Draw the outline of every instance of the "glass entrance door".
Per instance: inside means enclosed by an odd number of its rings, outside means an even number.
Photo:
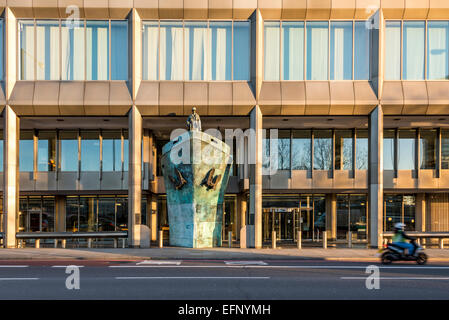
[[[295,238],[294,234],[295,234],[296,227],[295,219],[297,219],[296,209],[286,208],[265,208],[263,211],[263,241],[272,241],[272,232],[276,230],[276,237],[278,241],[293,241]]]

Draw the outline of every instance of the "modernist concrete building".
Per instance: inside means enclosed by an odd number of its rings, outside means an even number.
[[[297,231],[301,230],[303,241],[317,241],[325,229],[330,240],[345,242],[349,234],[353,241],[376,247],[382,244],[382,234],[399,221],[406,223],[409,231],[449,231],[449,2],[445,0],[27,0],[1,0],[0,54],[2,123],[2,226],[5,247],[16,247],[19,232],[63,232],[128,230],[128,246],[141,246],[138,234],[148,226],[155,241],[159,230],[169,231],[160,159],[162,147],[169,139],[172,130],[185,127],[185,119],[195,105],[202,118],[203,129],[218,129],[224,134],[226,129],[256,129],[257,134],[249,149],[234,151],[234,159],[245,159],[234,166],[225,200],[223,236],[227,238],[229,230],[239,245],[260,247],[276,232],[281,241],[296,241]],[[275,173],[264,175],[270,156],[278,154]],[[269,135],[278,136],[277,150],[270,149]],[[264,135],[261,129],[276,129]]]

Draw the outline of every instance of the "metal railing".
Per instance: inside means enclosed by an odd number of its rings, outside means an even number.
[[[16,240],[17,238],[22,246],[24,240],[28,239],[35,240],[35,247],[38,248],[40,247],[40,240],[45,239],[53,239],[55,242],[55,249],[58,244],[58,240],[62,240],[62,247],[65,248],[67,239],[88,239],[88,248],[92,248],[92,239],[114,239],[114,248],[117,248],[118,239],[122,239],[122,248],[126,247],[125,246],[125,241],[128,235],[126,231],[118,231],[114,232],[24,232],[16,233]]]
[[[408,232],[405,233],[410,236],[416,238],[418,243],[421,244],[423,239],[438,239],[439,241],[439,245],[440,249],[444,249],[444,239],[449,239],[449,232],[417,232],[412,231]],[[393,237],[393,232],[385,232],[384,234],[383,232],[384,243],[385,243],[390,239]]]

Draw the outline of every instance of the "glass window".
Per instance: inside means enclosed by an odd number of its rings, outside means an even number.
[[[128,229],[128,202],[126,197],[117,197],[116,200],[116,221],[117,231],[127,231]]]
[[[81,131],[81,171],[100,171],[100,153],[99,132],[97,131]]]
[[[386,80],[400,80],[401,60],[401,22],[397,21],[386,21],[385,38],[385,67],[384,71]]]
[[[128,166],[129,152],[128,133],[129,132],[125,131],[123,133],[124,138],[123,143],[123,149],[122,147],[123,153],[123,163],[124,171],[128,171]]]
[[[314,156],[313,160],[314,164],[314,170],[332,170],[332,130],[315,130],[314,133]]]
[[[85,80],[85,40],[84,21],[79,21],[75,24],[70,21],[62,21],[61,30],[61,65],[62,71],[61,80]]]
[[[3,145],[3,129],[0,129],[0,172],[3,172],[3,148],[4,150]]]
[[[370,29],[367,28],[367,22],[363,21],[356,21],[354,31],[354,80],[368,80],[370,77],[370,52],[371,54],[370,45]]]
[[[356,133],[356,166],[357,170],[367,170],[368,168],[368,130],[357,130]]]
[[[98,225],[97,230],[101,232],[102,231],[115,231],[115,201],[114,197],[99,197],[98,202]]]
[[[251,46],[250,25],[249,21],[234,21],[234,37],[233,60],[233,80],[250,80],[251,50],[250,52]]]
[[[330,80],[352,80],[352,64],[353,42],[352,36],[353,34],[353,29],[352,22],[331,22],[330,49]]]
[[[400,195],[385,195],[385,220],[384,225],[385,231],[393,231],[394,224],[401,222],[402,222],[402,196]]]
[[[41,230],[41,219],[42,201],[41,197],[34,197],[34,196],[28,198],[28,219],[27,219],[29,224],[28,229],[29,232],[40,232]]]
[[[4,35],[4,19],[0,19],[0,80],[3,80],[4,78],[4,52],[5,48]]]
[[[53,197],[43,197],[42,202],[42,232],[54,232],[55,230],[55,198]]]
[[[442,169],[449,169],[449,131],[445,130],[442,130],[441,133],[441,150],[441,163]]]
[[[102,132],[103,141],[102,146],[102,171],[122,171],[121,160],[121,133],[116,131],[117,132],[111,131]]]
[[[307,25],[307,66],[306,70],[307,74],[307,80],[328,80],[328,50],[329,46],[328,39],[328,22],[308,22]]]
[[[20,197],[19,202],[18,222],[18,232],[27,232],[28,230],[28,201],[27,197]]]
[[[350,195],[350,225],[349,225],[351,233],[357,235],[357,239],[362,240],[367,240],[367,218],[366,199],[366,195]]]
[[[158,22],[152,21],[150,22],[144,22],[143,25],[143,79],[148,80],[158,80],[159,78],[158,73],[159,75],[158,65],[159,67],[159,29]]]
[[[38,153],[37,158],[38,171],[56,171],[56,132],[52,131],[39,131],[38,138]]]
[[[86,26],[86,80],[109,80],[109,21],[87,21]]]
[[[35,58],[34,41],[34,21],[19,21],[20,39],[20,61],[20,80],[34,80],[34,62]]]
[[[75,232],[79,231],[79,200],[78,196],[67,196],[66,199],[66,231],[69,232]]]
[[[415,196],[413,195],[404,195],[403,198],[404,213],[403,214],[403,222],[405,225],[405,230],[408,231],[414,231],[415,229]]]
[[[270,168],[270,162],[271,164],[270,157],[270,147],[269,130],[264,130],[265,135],[264,136],[262,140],[262,164],[263,168],[268,169]]]
[[[311,170],[311,130],[293,130],[292,135],[292,170]]]
[[[395,151],[394,153],[395,143],[394,144],[395,136],[395,131],[393,130],[384,130],[383,145],[383,164],[384,170],[394,170],[395,166],[394,164],[395,162],[394,157]]]
[[[30,172],[34,171],[34,152],[33,132],[31,131],[20,131],[19,152],[19,170],[23,172]]]
[[[160,80],[183,80],[183,72],[182,74],[183,66],[183,27],[182,22],[161,21],[160,24],[160,73]]]
[[[416,130],[399,130],[398,153],[398,170],[415,170],[415,148],[416,134]]]
[[[304,22],[286,22],[288,21],[282,23],[282,70],[282,80],[304,80]]]
[[[111,80],[128,80],[128,21],[111,21]]]
[[[36,23],[36,80],[59,80],[59,38],[59,20],[53,21],[38,21]]]
[[[425,21],[405,21],[403,28],[403,80],[424,80],[425,60]]]
[[[420,169],[436,169],[436,130],[422,130],[420,134]]]
[[[353,144],[352,131],[348,130],[337,130],[335,133],[335,170],[353,170]]]
[[[279,68],[280,68],[280,22],[265,22],[264,25],[264,80],[279,80],[280,72]]]
[[[97,218],[98,220],[97,210],[98,202],[96,197],[80,197],[80,201],[79,220],[80,222],[78,231],[85,232],[92,232],[97,231]]]
[[[78,132],[74,131],[60,131],[60,141],[61,149],[60,154],[61,164],[61,171],[78,171]]]
[[[427,50],[428,61],[427,72],[427,79],[432,80],[444,80],[449,79],[449,66],[448,62],[449,52],[449,21],[428,21]]]
[[[185,71],[185,80],[207,80],[209,79],[208,42],[208,35],[207,22],[185,22],[184,35],[185,36],[184,43],[185,47],[184,50],[185,57],[184,61]]]
[[[210,22],[211,51],[211,80],[232,80],[232,22]]]
[[[290,130],[279,130],[278,133],[278,169],[281,170],[286,170],[290,169]]]

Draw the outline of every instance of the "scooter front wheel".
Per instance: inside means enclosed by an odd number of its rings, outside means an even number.
[[[418,254],[417,261],[416,259],[417,264],[422,265],[426,264],[428,258],[426,254],[422,252]]]

